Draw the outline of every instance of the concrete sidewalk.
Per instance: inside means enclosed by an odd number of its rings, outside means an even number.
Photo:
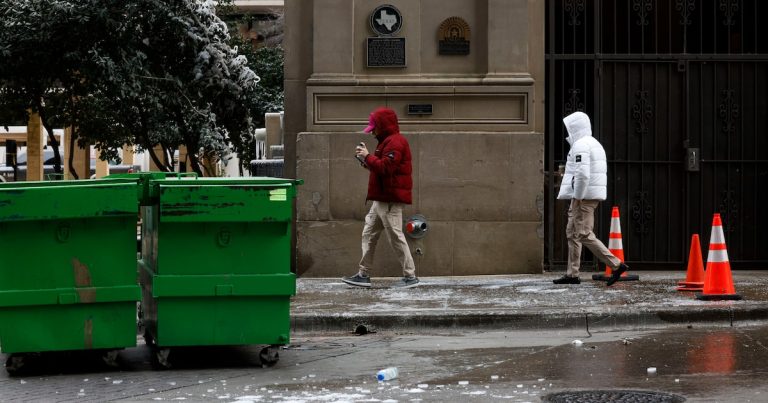
[[[736,292],[744,297],[739,301],[698,301],[693,292],[676,292],[677,281],[685,278],[685,272],[631,272],[640,276],[640,281],[620,282],[608,288],[605,283],[591,280],[592,273],[583,273],[581,285],[553,285],[552,280],[561,276],[560,272],[534,275],[451,277],[424,277],[420,287],[405,290],[389,288],[396,278],[373,278],[373,288],[367,289],[347,286],[338,279],[301,278],[297,280],[297,295],[292,299],[291,312],[293,330],[297,332],[352,332],[359,324],[370,330],[414,331],[427,328],[433,330],[457,328],[532,329],[580,328],[656,328],[676,324],[704,323],[729,326],[741,322],[768,319],[768,271],[732,271]]]

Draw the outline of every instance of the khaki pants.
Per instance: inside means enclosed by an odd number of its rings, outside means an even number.
[[[593,231],[594,223],[594,211],[600,201],[596,200],[585,200],[579,201],[572,198],[568,214],[568,221],[566,229],[566,234],[568,242],[568,257],[567,276],[579,277],[580,258],[583,245],[587,247],[600,261],[615,269],[620,265],[621,261],[610,252],[606,247],[595,235]]]
[[[362,234],[362,257],[359,264],[359,270],[361,274],[368,276],[372,267],[376,245],[382,232],[386,232],[390,244],[397,255],[404,277],[415,277],[415,265],[402,229],[402,217],[403,203],[387,203],[374,201],[365,219],[365,225]]]

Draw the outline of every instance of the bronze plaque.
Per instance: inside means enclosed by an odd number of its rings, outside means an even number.
[[[460,17],[450,17],[442,22],[438,30],[439,52],[440,55],[468,55],[470,52],[470,28],[466,21]]]

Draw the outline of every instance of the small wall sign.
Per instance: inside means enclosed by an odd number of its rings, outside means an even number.
[[[408,115],[431,115],[433,112],[433,104],[408,104]]]

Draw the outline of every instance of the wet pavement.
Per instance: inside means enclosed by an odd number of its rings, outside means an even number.
[[[291,344],[280,352],[281,359],[274,367],[262,368],[258,361],[258,349],[253,347],[184,349],[178,352],[175,369],[154,372],[149,364],[149,349],[143,345],[122,351],[120,370],[104,371],[81,360],[48,364],[48,373],[14,378],[0,375],[0,400],[45,402],[102,401],[139,402],[170,401],[208,402],[419,402],[539,402],[564,393],[596,393],[600,396],[629,392],[648,394],[658,399],[622,401],[659,402],[658,396],[677,396],[689,402],[768,402],[765,363],[768,359],[768,325],[704,326],[673,325],[665,329],[637,331],[632,330],[587,332],[581,329],[498,331],[462,331],[442,329],[420,333],[384,331],[363,336],[345,335],[295,335]],[[399,378],[386,382],[376,382],[375,372],[390,365],[399,368]]]
[[[518,384],[541,397],[564,390],[576,391],[636,390],[669,393],[694,401],[744,402],[749,401],[768,401],[768,386],[762,379],[766,373],[764,363],[768,356],[768,336],[764,327],[726,328],[685,328],[667,329],[659,332],[625,333],[610,332],[597,335],[575,338],[570,343],[546,348],[534,347],[523,349],[494,348],[462,351],[455,355],[471,362],[494,363],[458,375],[434,380],[439,383],[456,384],[461,379],[477,384],[496,376],[501,380],[525,380]],[[653,399],[641,401],[660,401]]]
[[[184,401],[250,402],[457,401],[487,402],[596,401],[596,396],[611,397],[615,401],[661,401],[662,396],[694,402],[768,402],[768,369],[768,272],[733,271],[736,292],[744,296],[742,301],[701,301],[675,289],[684,272],[641,272],[639,282],[620,282],[612,287],[586,279],[579,285],[555,285],[550,281],[561,274],[422,278],[422,287],[403,290],[388,287],[397,279],[374,278],[374,289],[352,288],[335,279],[297,279],[297,295],[291,300],[292,338],[275,367],[263,367],[259,359],[260,346],[183,348],[172,351],[173,370],[159,371],[151,367],[151,351],[140,338],[137,347],[121,350],[118,368],[109,368],[88,353],[46,354],[38,358],[32,373],[18,378],[0,374],[0,401],[68,402],[73,401],[123,401],[127,402]],[[399,367],[400,378],[380,384],[373,378],[377,370],[391,366]]]
[[[551,329],[568,328],[645,329],[659,328],[672,324],[707,323],[728,325],[768,319],[768,273],[759,271],[733,271],[732,275],[737,293],[744,297],[739,301],[703,301],[695,299],[695,293],[676,291],[677,282],[685,278],[685,272],[632,272],[640,276],[640,281],[620,282],[608,288],[604,282],[590,280],[591,273],[584,273],[580,285],[556,285],[551,282],[563,273],[527,275],[421,278],[422,286],[411,289],[390,288],[397,278],[373,278],[373,288],[367,289],[348,286],[337,279],[321,279],[301,278],[297,280],[297,295],[292,299],[291,312],[294,332],[352,331],[362,323],[367,329],[390,330],[413,330],[439,328],[464,328]]]

